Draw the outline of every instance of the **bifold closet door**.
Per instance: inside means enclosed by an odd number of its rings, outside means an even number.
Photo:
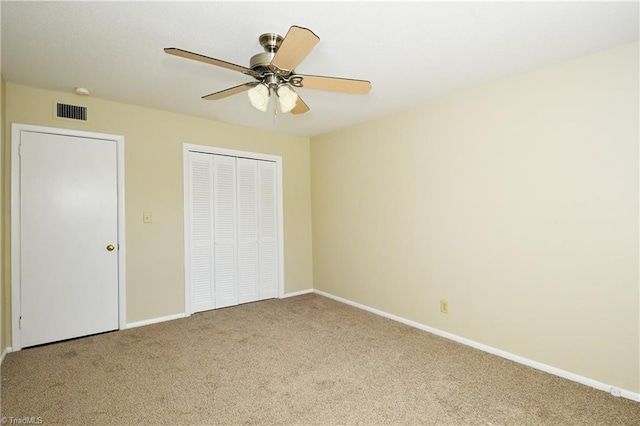
[[[239,303],[243,303],[277,297],[277,242],[276,177],[275,163],[267,161],[237,158],[238,234],[238,281]]]
[[[236,169],[235,158],[201,153],[189,152],[190,170],[190,292],[192,313],[238,304],[236,255],[237,249],[236,226]]]
[[[276,167],[275,162],[229,156],[189,152],[190,262],[190,309],[192,313],[276,297],[278,293],[278,249]]]

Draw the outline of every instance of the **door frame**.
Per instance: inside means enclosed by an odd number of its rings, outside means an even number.
[[[117,196],[118,268],[118,308],[119,330],[126,328],[126,278],[125,251],[124,162],[124,136],[33,125],[12,123],[11,128],[11,281],[11,320],[12,338],[11,351],[22,349],[20,326],[21,308],[21,298],[20,255],[21,250],[20,219],[21,210],[20,177],[20,161],[19,148],[22,132],[31,132],[114,141],[116,145],[117,155]]]
[[[283,215],[283,192],[282,157],[275,155],[243,151],[187,143],[183,143],[183,177],[184,211],[184,245],[185,289],[185,316],[189,316],[193,313],[191,312],[190,259],[190,215],[191,211],[189,203],[189,196],[190,192],[189,183],[189,173],[190,169],[189,160],[189,152],[194,152],[245,158],[257,160],[270,161],[276,163],[276,194],[277,212],[278,264],[277,268],[278,278],[278,298],[283,298],[284,292],[284,238]]]

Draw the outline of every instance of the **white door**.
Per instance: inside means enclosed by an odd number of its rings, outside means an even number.
[[[56,341],[118,329],[118,298],[117,145],[114,141],[22,131],[20,144],[20,281],[21,287],[20,302],[22,347]]]

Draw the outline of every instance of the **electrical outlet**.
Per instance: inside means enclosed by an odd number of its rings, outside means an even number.
[[[443,313],[447,314],[448,312],[448,301],[446,300],[441,300],[440,303],[440,311]]]

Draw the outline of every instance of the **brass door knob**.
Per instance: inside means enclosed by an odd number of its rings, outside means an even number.
[[[106,248],[107,250],[108,251],[113,251],[115,249],[114,245],[109,244],[109,246],[108,244]]]

